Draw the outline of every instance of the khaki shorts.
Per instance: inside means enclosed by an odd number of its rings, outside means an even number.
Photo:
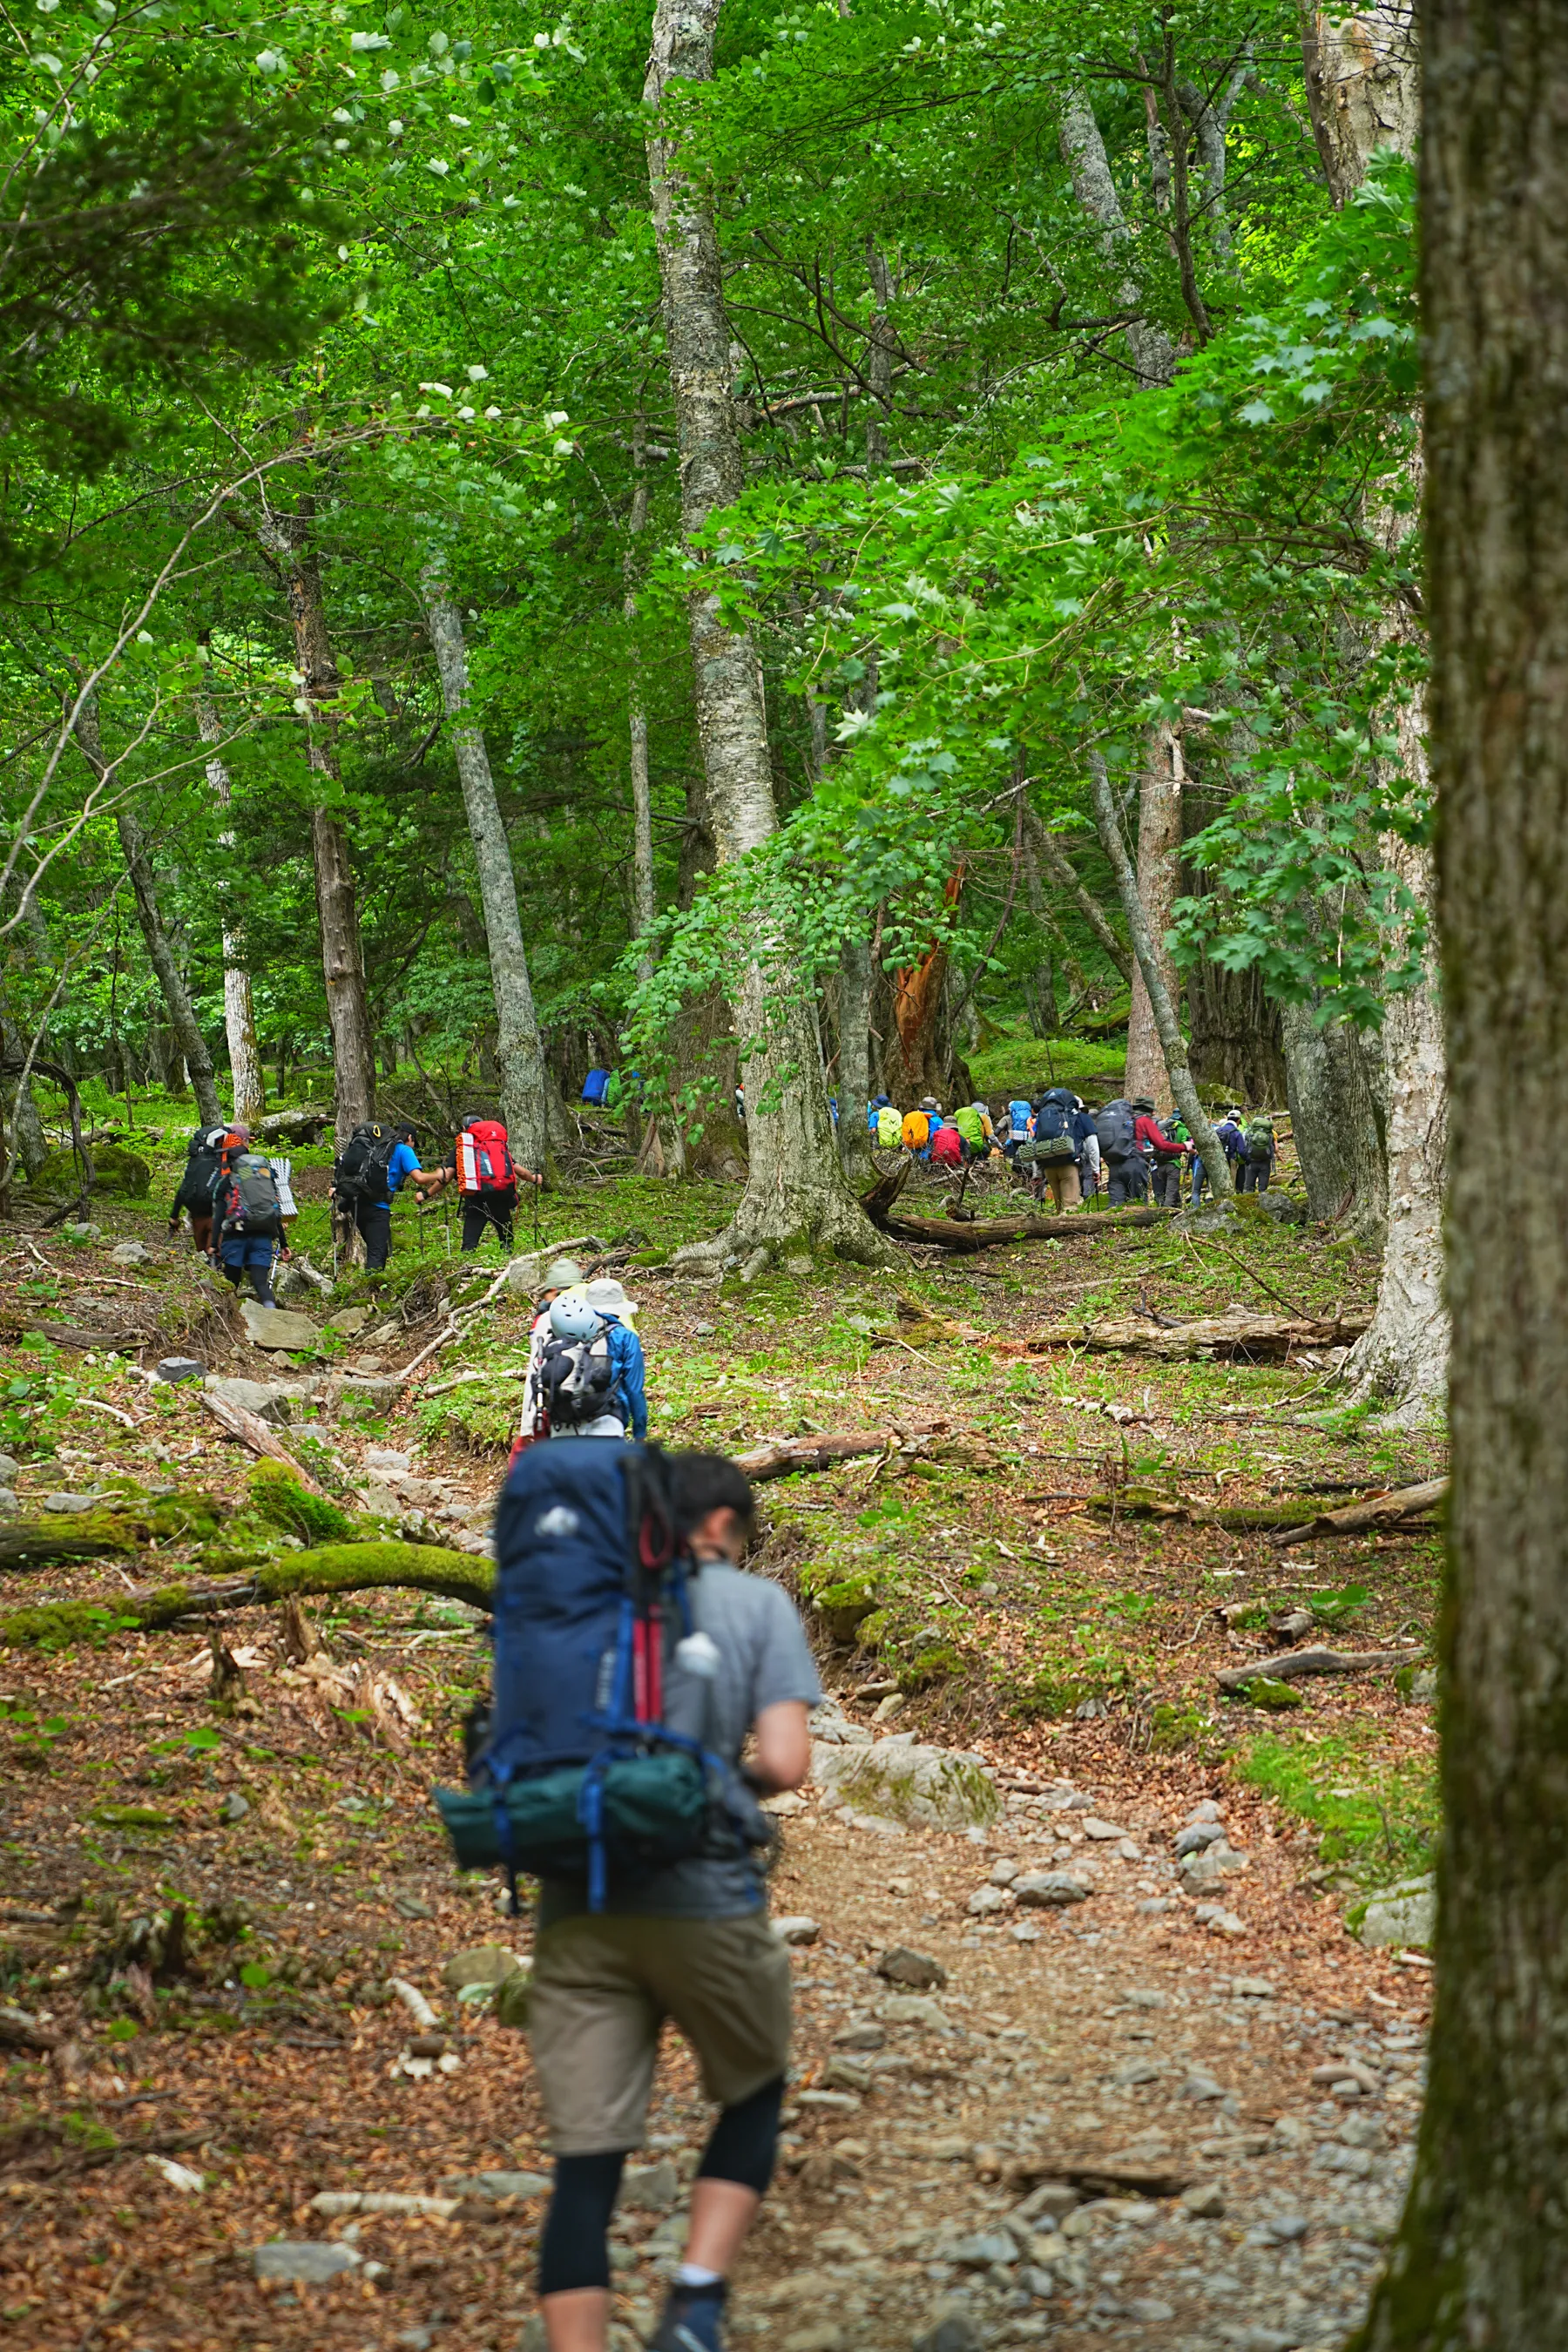
[[[641,2144],[662,2022],[671,2019],[698,2055],[707,2097],[722,2107],[736,2105],[786,2071],[792,2026],[789,1955],[763,1915],[715,1920],[640,1916],[573,1916],[546,1928],[538,1940],[530,1999],[530,2040],[556,2155],[586,2155],[634,2148]]]

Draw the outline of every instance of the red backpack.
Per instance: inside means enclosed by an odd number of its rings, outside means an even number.
[[[506,1126],[498,1120],[476,1120],[456,1138],[456,1157],[459,1193],[479,1194],[512,1188],[516,1180],[508,1145]]]
[[[951,1123],[945,1122],[931,1139],[930,1156],[932,1164],[952,1166],[961,1164],[963,1154],[962,1139],[958,1131]]]

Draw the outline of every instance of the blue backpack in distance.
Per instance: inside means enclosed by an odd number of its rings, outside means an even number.
[[[1014,1138],[1020,1139],[1026,1134],[1031,1108],[1029,1101],[1019,1099],[1013,1099],[1008,1102],[1007,1107],[1011,1133]]]
[[[589,1909],[602,1911],[611,1882],[694,1855],[768,1843],[773,1826],[728,1765],[666,1721],[666,1702],[700,1727],[700,1675],[683,1666],[679,1651],[693,1630],[683,1563],[676,1551],[665,1461],[658,1448],[558,1437],[523,1450],[507,1476],[496,1520],[493,1707],[486,1740],[470,1765],[470,1790],[434,1791],[460,1869],[506,1864],[515,1906],[518,1873],[586,1880]]]
[[[595,1067],[588,1072],[584,1084],[580,1099],[586,1105],[602,1108],[606,1098],[610,1075],[606,1069]]]

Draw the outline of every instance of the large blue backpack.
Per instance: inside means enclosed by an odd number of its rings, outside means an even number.
[[[582,1091],[581,1099],[584,1104],[597,1107],[605,1104],[610,1073],[602,1067],[595,1067],[588,1072]]]
[[[518,1873],[586,1880],[590,1910],[603,1909],[610,1882],[700,1853],[764,1843],[770,1832],[759,1807],[746,1804],[731,1769],[700,1746],[700,1674],[681,1664],[680,1649],[693,1630],[683,1563],[677,1553],[664,1459],[658,1449],[590,1438],[559,1438],[524,1449],[507,1477],[497,1517],[493,1709],[487,1739],[470,1764],[470,1790],[434,1792],[461,1869],[505,1864],[514,1890]],[[686,1717],[693,1729],[674,1728],[666,1712]]]
[[[1031,1107],[1029,1102],[1021,1098],[1009,1100],[1007,1107],[1011,1135],[1016,1139],[1022,1139],[1026,1133]]]

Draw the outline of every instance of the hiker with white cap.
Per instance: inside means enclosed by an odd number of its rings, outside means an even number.
[[[623,1412],[632,1437],[639,1442],[646,1438],[647,1424],[645,1381],[646,1367],[642,1344],[633,1324],[638,1307],[627,1296],[619,1279],[608,1276],[587,1283],[584,1296],[605,1324],[609,1354],[616,1373],[614,1391],[616,1408]]]

